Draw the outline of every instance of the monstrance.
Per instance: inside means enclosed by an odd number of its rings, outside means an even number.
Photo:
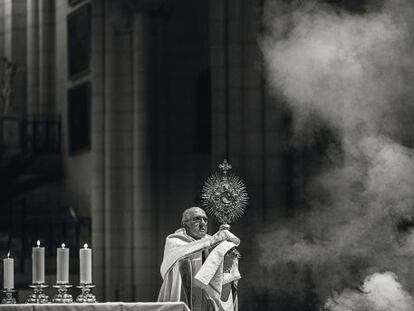
[[[247,206],[248,196],[245,185],[239,177],[228,172],[232,167],[225,158],[224,161],[218,166],[221,171],[213,173],[206,181],[202,190],[202,204],[208,214],[212,216],[221,224],[219,229],[230,229],[230,224],[240,218],[243,214]]]

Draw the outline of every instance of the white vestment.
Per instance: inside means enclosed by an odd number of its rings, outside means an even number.
[[[240,275],[238,269],[237,258],[229,271],[223,272],[223,263],[225,254],[231,249],[237,245],[231,242],[223,241],[217,245],[212,245],[212,237],[208,235],[203,239],[197,240],[187,235],[183,227],[167,237],[164,252],[164,257],[160,269],[161,275],[164,280],[158,297],[158,301],[185,301],[192,311],[223,311],[232,311],[237,310],[237,300],[236,285]],[[229,293],[224,302],[222,299],[222,290],[226,285],[228,290],[231,287],[230,295]],[[215,246],[215,247],[209,254],[209,247]]]

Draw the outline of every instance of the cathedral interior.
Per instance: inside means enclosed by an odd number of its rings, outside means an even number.
[[[366,277],[376,272],[394,271],[407,291],[414,288],[414,273],[407,270],[407,263],[414,258],[413,246],[408,247],[414,223],[411,213],[414,204],[412,150],[414,144],[410,132],[413,109],[401,104],[413,101],[413,39],[401,43],[397,24],[379,24],[393,14],[387,2],[408,3],[404,0],[362,1],[341,0],[309,1],[331,13],[324,24],[315,24],[315,8],[309,9],[308,30],[295,41],[289,40],[296,32],[290,30],[297,16],[274,30],[288,13],[288,6],[306,6],[306,1],[258,0],[0,0],[0,52],[1,64],[0,142],[0,253],[3,258],[9,250],[15,259],[15,278],[18,297],[26,297],[31,279],[31,250],[38,239],[46,248],[46,283],[54,284],[56,267],[55,250],[63,241],[71,249],[70,276],[72,285],[78,283],[79,260],[77,249],[87,242],[93,250],[93,281],[98,301],[155,301],[162,281],[159,271],[165,238],[180,226],[182,210],[192,206],[200,206],[203,184],[225,158],[232,166],[232,172],[244,181],[249,197],[248,206],[242,218],[231,225],[231,231],[241,239],[239,302],[240,310],[318,310],[333,292],[358,288]],[[346,71],[359,61],[366,60],[359,68],[371,68],[362,77],[371,91],[368,95],[352,82],[360,71]],[[304,45],[316,33],[330,39],[318,57],[313,57],[314,45]],[[396,208],[379,213],[361,212],[360,208],[378,199]],[[379,98],[401,102],[373,114],[369,104]],[[391,232],[381,245],[359,242],[373,240],[388,224]],[[330,71],[322,69],[327,58],[336,61],[337,55],[346,55]],[[314,96],[315,106],[299,110],[302,99]],[[328,32],[337,26],[340,48],[330,55],[330,46],[336,47],[336,37]],[[393,94],[381,91],[393,81],[399,81]],[[360,110],[348,107],[366,98],[369,103]],[[208,231],[212,234],[218,230],[218,224],[210,218]],[[316,81],[333,92],[315,92]],[[338,100],[353,93],[358,100]],[[385,73],[393,73],[393,79],[381,80]],[[373,179],[393,178],[379,185]],[[339,102],[332,110],[324,102]],[[309,59],[315,66],[301,66]],[[370,42],[373,53],[362,42]],[[368,152],[360,145],[373,147]],[[381,97],[370,96],[376,90]],[[383,121],[374,124],[376,116]],[[389,52],[385,57],[378,50]]]

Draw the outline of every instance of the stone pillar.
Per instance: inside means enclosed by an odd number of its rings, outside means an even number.
[[[28,45],[27,48],[27,92],[28,96],[27,107],[27,112],[30,114],[37,113],[40,111],[39,104],[39,0],[27,0],[27,25],[28,23],[27,40]]]
[[[4,56],[5,44],[5,17],[4,19],[5,11],[5,0],[0,0],[0,58],[1,60]]]
[[[228,153],[229,159],[238,174],[245,178],[251,195],[250,205],[256,206],[254,214],[250,214],[250,219],[254,218],[258,221],[265,220],[268,212],[277,210],[270,205],[282,206],[286,203],[283,197],[283,147],[286,143],[283,130],[283,113],[280,104],[269,99],[265,87],[260,48],[257,40],[261,26],[260,5],[254,1],[247,1],[225,0],[210,3],[210,43],[212,82],[213,132],[213,163],[216,163]]]
[[[224,0],[219,2],[212,2],[210,8],[210,37],[212,104],[212,116],[213,124],[212,143],[213,149],[212,166],[214,167],[226,156],[239,176],[243,178],[250,178],[248,185],[255,202],[250,202],[256,206],[261,206],[262,193],[254,191],[253,187],[259,187],[262,180],[262,161],[263,157],[261,136],[262,132],[262,102],[261,93],[257,90],[260,83],[260,73],[254,70],[257,65],[254,58],[245,59],[245,53],[251,43],[247,40],[252,30],[243,26],[251,21],[245,17],[247,6],[245,2],[230,0]],[[252,82],[257,84],[253,87],[249,86]],[[254,171],[250,175],[250,169]]]
[[[93,175],[92,202],[92,235],[95,252],[95,272],[97,276],[98,292],[104,301],[126,301],[131,300],[132,285],[131,281],[132,249],[131,241],[132,219],[132,134],[132,104],[131,29],[125,28],[124,21],[129,19],[121,9],[116,1],[107,0],[92,2],[93,8],[92,31],[93,86],[92,109],[92,161],[94,165]]]
[[[3,4],[4,14],[2,19],[4,22],[4,56],[18,64],[21,68],[26,69],[26,33],[27,29],[26,12],[26,0],[4,0]],[[13,85],[14,92],[11,95],[11,103],[10,112],[15,112],[19,113],[24,112],[26,105],[26,76],[25,71],[20,71],[15,74]]]
[[[212,144],[213,148],[212,166],[216,168],[216,164],[226,157],[239,172],[243,167],[245,150],[244,139],[245,126],[244,107],[245,100],[243,96],[244,68],[243,60],[244,36],[242,32],[242,21],[243,2],[228,0],[224,0],[219,2],[212,2],[210,6],[210,36],[212,107],[213,132],[212,134],[213,140]]]
[[[107,43],[106,82],[105,89],[106,93],[105,106],[105,126],[104,130],[105,148],[105,162],[104,166],[105,174],[105,207],[106,239],[105,243],[106,253],[106,266],[105,270],[106,284],[106,300],[113,301],[130,301],[132,297],[132,239],[134,227],[132,213],[133,206],[132,201],[132,174],[133,170],[132,161],[132,120],[133,102],[132,98],[131,37],[130,29],[123,29],[117,25],[112,25],[112,29],[108,29],[109,33],[106,37]],[[122,14],[113,8],[110,14]]]
[[[243,277],[239,284],[239,297],[241,305],[248,305],[247,298],[251,290],[247,284],[253,284],[257,276],[268,277],[257,264],[259,251],[251,236],[260,227],[275,220],[275,216],[284,212],[286,205],[284,185],[284,149],[286,144],[283,126],[283,115],[280,103],[270,100],[266,92],[263,73],[261,54],[258,41],[261,27],[261,1],[224,0],[211,2],[210,11],[210,43],[212,82],[213,130],[213,163],[219,161],[228,152],[229,159],[237,175],[241,176],[246,183],[249,194],[249,207],[244,217],[232,227],[241,239],[241,252],[251,254],[248,258],[242,259],[240,265]]]
[[[96,0],[92,2],[93,7],[92,14],[92,102],[92,106],[91,110],[92,116],[91,140],[92,164],[91,210],[92,230],[93,264],[93,272],[94,282],[97,286],[95,292],[99,301],[106,301],[105,293],[106,283],[105,275],[106,261],[106,218],[104,214],[106,209],[105,192],[106,185],[105,160],[106,155],[105,150],[105,117],[106,98],[105,89],[107,72],[106,63],[106,34],[108,26],[106,25],[107,17],[106,8],[107,0]]]
[[[10,59],[12,55],[12,4],[12,0],[3,0],[3,9],[4,9],[3,13],[4,45],[3,56],[8,58]]]
[[[54,46],[55,42],[54,25],[55,0],[40,0],[38,12],[39,12],[39,30],[38,41],[39,61],[39,99],[40,113],[46,114],[55,112],[55,96],[54,61]]]
[[[27,0],[27,24],[29,25],[27,33],[27,91],[28,93],[27,112],[35,114],[50,113],[55,112],[55,96],[54,65],[55,61],[54,46],[54,23],[55,1],[51,0]]]
[[[92,234],[94,249],[94,273],[100,299],[104,301],[120,300],[125,301],[150,300],[156,299],[154,292],[154,242],[156,227],[152,225],[156,208],[152,200],[152,177],[150,147],[148,136],[150,123],[149,108],[149,63],[150,17],[145,13],[133,15],[124,10],[122,2],[111,0],[93,1],[92,38],[93,79],[92,116],[92,151],[93,173],[92,200]]]
[[[150,56],[152,43],[151,36],[151,19],[148,13],[143,12],[134,14],[133,23],[133,126],[132,130],[133,142],[133,221],[134,225],[133,244],[133,281],[135,285],[135,291],[134,296],[144,300],[154,299],[154,290],[157,283],[158,270],[155,264],[157,260],[156,255],[156,207],[153,198],[154,187],[153,175],[156,174],[152,160],[151,122],[152,118],[151,109],[150,87],[152,79],[151,69],[154,68],[152,60]]]

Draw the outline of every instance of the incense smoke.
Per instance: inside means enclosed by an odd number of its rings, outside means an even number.
[[[324,307],[328,310],[335,311],[349,311],[358,310],[371,311],[382,310],[387,311],[391,310],[396,311],[412,311],[414,307],[414,300],[401,286],[398,282],[396,277],[392,272],[387,272],[382,274],[377,273],[366,278],[363,285],[359,291],[346,289],[339,295],[335,295],[335,297],[329,298]]]
[[[300,152],[321,142],[321,133],[329,132],[323,141],[323,148],[313,148],[319,153],[315,160],[299,167],[310,166],[307,174],[298,170],[295,177],[304,181],[295,194],[300,204],[293,216],[282,220],[260,236],[261,264],[275,274],[268,288],[273,288],[277,297],[294,297],[298,300],[321,306],[334,291],[341,292],[347,288],[358,288],[366,277],[376,272],[391,271],[397,275],[404,288],[414,290],[414,273],[410,269],[414,261],[414,151],[414,50],[414,2],[407,0],[391,0],[380,2],[369,2],[366,12],[356,14],[311,1],[267,1],[265,21],[267,29],[262,45],[270,91],[277,98],[284,98],[293,113],[293,130],[292,145]],[[360,297],[351,290],[342,295]],[[401,287],[394,277],[395,289]],[[384,310],[373,305],[371,310]]]

